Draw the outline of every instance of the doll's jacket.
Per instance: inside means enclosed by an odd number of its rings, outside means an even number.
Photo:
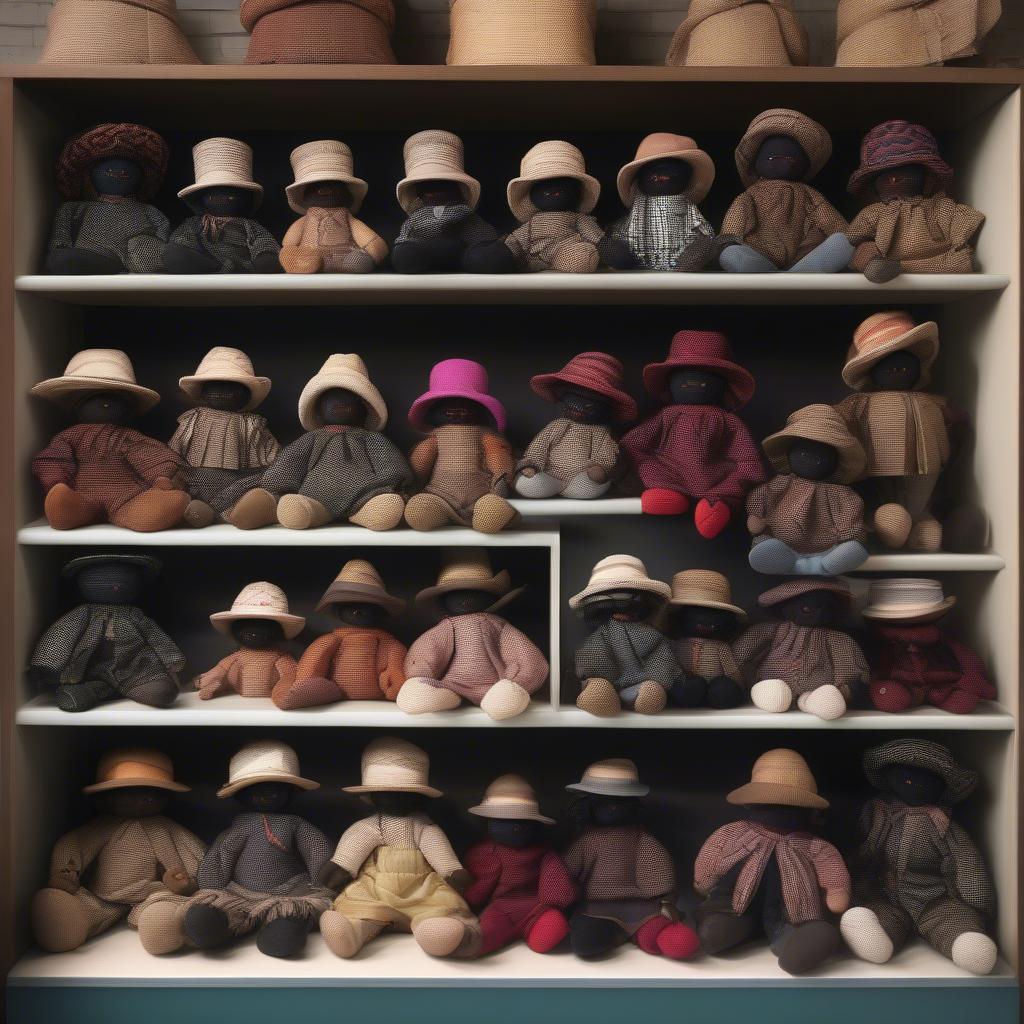
[[[582,680],[593,678],[607,679],[619,690],[650,680],[668,689],[680,674],[680,667],[669,641],[656,627],[644,622],[625,622],[609,619],[591,634],[577,650],[575,660],[577,677]]]
[[[550,269],[555,255],[560,246],[567,241],[578,241],[590,243],[596,246],[604,237],[604,233],[593,216],[572,211],[536,212],[504,239],[505,243],[519,262],[529,270],[541,270]]]
[[[276,686],[289,686],[294,682],[296,671],[296,661],[290,654],[274,648],[264,649],[240,648],[219,661],[214,667],[203,673],[195,682],[201,699],[210,699],[220,695],[235,692],[244,697],[270,697]]]
[[[280,445],[268,428],[266,419],[257,412],[232,412],[204,407],[195,407],[184,412],[178,419],[178,425],[169,442],[169,447],[181,456],[186,465],[195,467],[250,471],[264,469],[272,463],[280,451]]]
[[[840,483],[806,479],[790,472],[775,476],[752,490],[747,498],[748,528],[753,535],[755,545],[760,539],[777,538],[798,553],[807,554],[824,551],[846,541],[866,542],[863,499],[850,487]]]
[[[186,219],[172,233],[170,241],[190,249],[201,252],[220,263],[220,273],[228,273],[247,269],[256,258],[265,255],[278,255],[280,248],[278,243],[264,226],[254,219],[243,217],[220,218],[198,215]]]
[[[684,195],[672,196],[647,196],[634,189],[633,200],[628,213],[611,226],[610,235],[626,243],[643,268],[654,271],[675,271],[680,258],[696,238],[714,239],[716,233],[696,205]]]
[[[578,474],[596,466],[603,469],[609,479],[615,474],[620,458],[620,447],[606,425],[580,423],[563,417],[548,423],[532,440],[515,469],[517,473],[528,467],[544,472],[565,483]]]
[[[935,624],[877,624],[876,631],[879,643],[872,667],[872,678],[881,681],[896,681],[912,688],[951,687],[967,690],[982,699],[993,700],[997,695],[982,659],[968,646],[948,636]]]
[[[388,246],[380,236],[345,208],[310,207],[307,212],[290,226],[283,240],[283,247],[295,246],[319,249],[356,248],[365,250],[379,265],[388,255]]]
[[[531,915],[549,907],[565,909],[576,899],[576,886],[562,858],[549,847],[543,845],[515,848],[486,839],[469,848],[465,860],[466,867],[473,876],[473,881],[463,894],[468,904],[476,910],[489,906],[514,918]]]
[[[301,657],[294,675],[296,687],[300,687],[304,680],[323,677],[333,681],[348,700],[395,700],[407,677],[403,667],[407,648],[386,629],[351,626],[343,626],[312,641]],[[295,687],[283,684],[275,692],[275,702],[287,701],[287,694]]]

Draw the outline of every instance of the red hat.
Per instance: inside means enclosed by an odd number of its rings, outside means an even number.
[[[557,384],[576,385],[609,399],[613,404],[613,414],[616,421],[625,422],[635,419],[637,412],[635,401],[620,388],[623,382],[624,369],[620,360],[610,354],[592,351],[578,354],[571,359],[562,370],[555,373],[539,374],[531,378],[530,384],[535,393],[549,402],[558,402]]]
[[[923,165],[930,174],[925,188],[928,194],[938,191],[950,191],[954,171],[940,156],[936,139],[926,127],[903,120],[891,120],[878,125],[866,134],[861,143],[860,165],[850,178],[847,187],[849,192],[855,194],[865,189],[873,176],[885,170],[912,164]]]
[[[715,331],[678,331],[672,339],[668,359],[663,362],[649,364],[644,368],[643,377],[645,388],[653,396],[663,401],[669,401],[668,378],[673,370],[681,368],[702,368],[717,372],[726,378],[728,388],[725,398],[726,407],[736,410],[748,403],[755,391],[755,381],[748,371],[733,361],[731,349],[725,334]]]

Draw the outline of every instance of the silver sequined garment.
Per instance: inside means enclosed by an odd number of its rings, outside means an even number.
[[[715,231],[702,215],[696,205],[683,196],[650,196],[636,194],[630,212],[613,225],[611,234],[627,243],[643,269],[654,271],[672,271],[676,269],[680,257],[697,237],[715,238]]]

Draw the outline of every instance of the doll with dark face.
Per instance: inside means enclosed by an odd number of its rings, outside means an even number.
[[[86,711],[103,703],[124,698],[152,707],[169,707],[178,695],[178,676],[185,664],[185,658],[175,642],[135,604],[146,585],[160,573],[160,562],[146,555],[108,555],[81,556],[65,564],[61,576],[75,585],[83,602],[57,619],[38,641],[29,665],[29,680],[39,687],[53,689],[56,706],[68,712]]]
[[[136,124],[115,123],[99,125],[72,138],[64,147],[56,165],[57,186],[65,200],[57,210],[49,242],[45,269],[52,274],[83,275],[87,274],[154,273],[163,269],[163,251],[169,235],[169,223],[165,215],[148,202],[162,183],[168,160],[168,148],[164,139],[152,130]]]
[[[206,846],[193,834],[164,813],[172,793],[188,792],[188,788],[174,780],[171,760],[160,751],[140,749],[124,749],[105,752],[98,761],[95,783],[84,787],[83,793],[92,794],[97,816],[59,839],[52,850],[48,885],[33,896],[30,912],[32,934],[40,948],[52,953],[74,950],[122,920],[138,931],[143,947],[151,954],[171,953],[183,944],[182,920],[187,896],[195,890],[197,873]]]
[[[841,917],[842,936],[855,955],[875,964],[887,963],[916,934],[962,969],[981,976],[992,972],[999,952],[990,934],[997,904],[993,884],[983,858],[968,832],[953,817],[954,806],[964,801],[977,789],[978,773],[961,765],[945,746],[923,739],[903,737],[866,750],[863,760],[864,773],[877,794],[863,806],[859,822],[861,844],[851,862],[854,879],[853,907]]]
[[[728,794],[727,802],[744,808],[744,818],[721,827],[706,841],[697,858],[694,870],[694,888],[705,900],[695,911],[701,946],[710,955],[722,954],[763,933],[782,970],[795,976],[818,969],[840,947],[839,929],[826,918],[826,912],[841,914],[850,904],[850,877],[842,856],[832,845],[815,833],[814,811],[828,809],[829,803],[818,794],[816,782],[805,760],[794,750],[776,749],[764,753],[753,765],[751,781]]]

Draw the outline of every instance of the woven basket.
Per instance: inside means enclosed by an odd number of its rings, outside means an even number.
[[[595,0],[450,0],[450,41],[447,56],[448,65],[595,65],[594,38],[596,23]]]
[[[792,0],[691,0],[687,17],[675,34],[666,59],[667,66],[746,66],[761,67],[807,65],[809,56],[808,36],[794,14]]]

